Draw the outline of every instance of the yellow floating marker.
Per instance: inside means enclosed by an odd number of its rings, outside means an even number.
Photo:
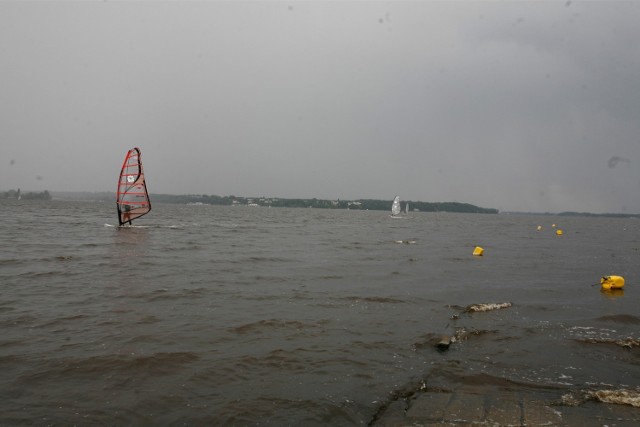
[[[484,249],[482,247],[476,246],[473,252],[473,255],[476,256],[482,256],[484,251]]]
[[[537,231],[541,231],[542,230],[542,226],[540,225],[537,226]]]
[[[561,229],[557,229],[556,231],[556,235],[561,236],[559,235],[563,235],[563,231]]]
[[[620,289],[624,287],[625,282],[623,276],[605,276],[601,278],[601,285],[603,290]]]

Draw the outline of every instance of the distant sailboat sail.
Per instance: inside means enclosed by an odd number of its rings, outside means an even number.
[[[394,216],[399,215],[401,211],[400,201],[400,197],[399,196],[395,196],[395,198],[394,198],[391,210],[391,215]]]
[[[409,214],[409,202],[407,202],[405,206],[405,214]]]
[[[128,151],[121,170],[117,190],[116,199],[119,223],[121,226],[127,223],[131,224],[131,221],[144,215],[151,210],[151,206],[145,181],[141,159],[141,154],[140,149],[136,147]]]

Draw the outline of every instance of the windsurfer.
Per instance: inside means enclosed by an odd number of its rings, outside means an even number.
[[[143,172],[140,153],[138,148],[129,149],[121,170],[116,195],[116,201],[120,225],[131,224],[133,219],[136,219],[148,213],[151,209]]]
[[[133,224],[130,222],[132,221],[130,217],[131,215],[131,209],[132,209],[131,205],[125,204],[123,206],[124,211],[123,216],[123,220],[124,218],[123,224],[128,222],[129,225]]]

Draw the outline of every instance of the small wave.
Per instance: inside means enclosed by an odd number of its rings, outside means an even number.
[[[291,279],[290,278],[282,276],[270,276],[258,275],[254,277],[255,281],[260,282],[279,283],[283,283],[287,282]]]
[[[352,425],[356,423],[350,413],[341,405],[322,403],[312,400],[302,398],[292,399],[286,399],[275,397],[262,397],[254,399],[244,399],[240,401],[230,401],[216,413],[215,419],[195,424],[210,425],[302,425],[316,426],[332,424],[337,425]],[[297,420],[293,424],[291,420]],[[256,420],[263,420],[257,423]]]
[[[151,324],[159,322],[159,320],[156,316],[150,315],[144,317],[137,322],[139,324]]]
[[[601,389],[599,390],[581,390],[576,392],[564,394],[560,399],[559,405],[570,406],[578,406],[588,401],[598,401],[604,403],[624,405],[629,405],[640,409],[640,391],[628,389]]]
[[[640,317],[632,315],[626,314],[620,314],[618,315],[614,315],[602,316],[596,319],[602,321],[618,323],[625,324],[640,324]]]
[[[297,353],[298,351],[291,352],[280,349],[276,349],[261,357],[251,356],[242,357],[238,362],[241,368],[240,371],[254,370],[258,368],[270,368],[283,369],[295,373],[303,373],[309,369],[309,363]]]
[[[150,301],[168,300],[172,300],[176,298],[177,297],[175,293],[171,292],[170,292],[166,289],[158,289],[151,292],[151,295],[145,294],[145,297]]]
[[[315,303],[309,304],[309,306],[318,307],[327,309],[340,308],[340,306],[341,305],[327,302],[317,302],[319,303]]]
[[[374,303],[384,303],[401,304],[406,303],[406,301],[390,297],[363,297],[352,296],[348,297],[343,298],[348,301],[352,301],[361,302],[359,301]]]
[[[205,247],[201,245],[194,243],[187,243],[183,245],[176,245],[172,247],[167,247],[163,248],[163,252],[168,253],[179,252],[177,253],[192,251],[197,251],[205,249]]]
[[[124,341],[128,344],[154,343],[155,343],[159,341],[158,336],[154,335],[150,335],[146,334],[148,335],[137,335],[130,338]]]
[[[279,257],[265,256],[253,256],[243,260],[246,262],[256,263],[269,262],[290,262],[293,260],[291,259]]]
[[[17,259],[13,258],[15,259],[0,259],[0,266],[10,266],[26,264],[27,262],[26,260],[22,259]]]
[[[394,243],[399,244],[416,244],[417,242],[418,241],[411,239],[407,239],[409,240],[395,240]]]
[[[101,245],[103,244],[95,243],[85,243],[81,245],[81,247],[86,248],[95,248],[103,246]]]
[[[604,403],[622,404],[629,405],[640,408],[640,392],[633,390],[596,390],[596,391],[588,393],[588,397],[595,399]]]
[[[457,327],[452,336],[430,333],[425,334],[417,341],[412,346],[413,350],[417,351],[429,348],[436,348],[441,351],[448,349],[450,344],[465,341],[473,337],[479,337],[498,334],[498,330],[489,330],[469,329],[462,327]],[[498,337],[498,341],[513,339],[513,337]]]
[[[599,328],[588,326],[573,326],[567,329],[572,336],[575,340],[588,342],[595,341],[610,340],[612,336],[618,333],[614,330],[610,329]]]
[[[180,367],[189,364],[199,359],[198,354],[191,352],[175,352],[171,353],[157,353],[148,355],[128,354],[116,354],[101,356],[95,356],[82,359],[68,359],[53,361],[34,372],[23,373],[16,378],[17,382],[24,384],[32,382],[37,383],[43,381],[56,381],[60,378],[65,378],[71,375],[75,377],[86,377],[95,378],[103,374],[117,372],[127,375],[134,374],[139,375],[141,371],[148,375],[173,373]]]
[[[10,366],[12,365],[19,366],[23,365],[29,358],[27,357],[28,356],[11,354],[12,355],[8,355],[0,356],[0,363],[4,368],[5,369]],[[0,346],[4,346],[5,345],[0,345]]]
[[[56,256],[50,256],[39,258],[26,259],[4,260],[0,260],[0,266],[5,265],[17,265],[28,264],[32,265],[36,263],[43,262],[49,263],[51,262],[68,261],[74,259],[74,257],[70,255],[58,255]]]
[[[466,257],[467,258],[457,257],[449,257],[451,258],[446,258],[447,261],[456,262],[469,262],[474,261],[470,258]]]
[[[463,327],[457,327],[453,337],[455,341],[463,341],[468,339],[473,336],[482,336],[490,334],[495,334],[499,332],[496,330],[485,330],[471,329],[467,329]]]
[[[244,334],[262,332],[277,329],[290,329],[299,330],[305,328],[313,327],[299,321],[275,319],[268,319],[250,323],[229,329],[229,331],[238,334]]]
[[[70,322],[79,321],[87,318],[90,316],[78,314],[80,315],[75,315],[62,317],[50,320],[40,324],[34,326],[34,328],[49,328],[54,326],[58,326]]]
[[[254,296],[250,296],[244,297],[245,300],[252,301],[276,301],[281,299],[281,297],[277,295],[256,295]]]
[[[323,276],[320,276],[319,279],[322,280],[339,280],[344,278],[344,276],[338,275],[327,275]]]
[[[26,324],[31,324],[39,319],[36,317],[31,315],[25,314],[26,315],[21,315],[17,317],[2,319],[4,320],[0,320],[0,327],[7,327],[22,326]]]
[[[621,339],[601,338],[590,338],[578,339],[578,341],[587,343],[602,344],[614,344],[624,348],[630,349],[634,347],[640,347],[640,339],[629,337]]]
[[[393,346],[387,341],[376,341],[368,342],[356,340],[357,341],[353,341],[352,346],[355,347],[364,349],[368,351],[371,350],[377,350],[393,348]]]
[[[0,303],[0,313],[15,311],[16,309],[16,301],[18,300],[6,300],[1,302]]]
[[[52,277],[60,275],[67,275],[68,273],[69,272],[57,271],[46,271],[44,272],[29,272],[23,273],[18,275],[18,277],[23,278],[35,278]]]
[[[103,227],[115,228],[119,230],[130,230],[153,229],[180,229],[184,226],[174,225],[127,225],[121,226],[105,223]]]
[[[442,335],[434,333],[426,333],[417,341],[413,343],[412,348],[415,351],[420,350],[426,348],[432,348],[437,346],[440,341],[444,338]]]
[[[477,374],[469,374],[457,378],[457,381],[462,384],[474,386],[497,386],[507,388],[517,386],[535,387],[535,384],[528,383],[523,383],[509,379],[485,373],[479,373]]]
[[[511,307],[513,303],[507,302],[503,303],[489,303],[473,304],[469,305],[465,308],[464,312],[483,312],[496,310]]]
[[[203,288],[189,289],[179,289],[175,290],[164,288],[160,288],[158,289],[151,290],[144,292],[139,292],[128,295],[129,298],[138,299],[143,299],[152,302],[166,300],[176,300],[185,298],[189,299],[192,298],[200,298],[205,291]]]
[[[361,250],[365,249],[365,245],[364,247],[363,244],[359,242],[353,242],[351,243],[343,244],[338,246],[339,248],[349,250]]]

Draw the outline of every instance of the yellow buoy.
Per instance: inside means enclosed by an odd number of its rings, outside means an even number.
[[[537,226],[537,231],[541,231],[542,230],[542,226],[540,225]]]
[[[622,289],[625,282],[623,276],[605,276],[601,278],[601,283],[602,289],[606,290],[615,289]]]
[[[475,256],[482,256],[484,251],[484,249],[482,247],[476,246],[473,252],[474,257]]]
[[[557,229],[556,231],[556,235],[561,236],[559,235],[563,235],[563,231],[561,229]]]

